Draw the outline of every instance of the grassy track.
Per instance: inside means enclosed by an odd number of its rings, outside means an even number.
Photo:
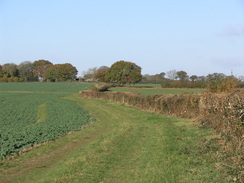
[[[0,182],[31,182],[61,182],[81,182],[90,183],[107,182],[146,183],[206,182],[225,182],[224,175],[216,169],[217,162],[216,158],[216,153],[212,147],[216,145],[214,139],[213,132],[209,129],[197,127],[189,121],[167,116],[145,112],[126,106],[116,104],[112,104],[104,101],[84,99],[79,99],[76,95],[68,98],[76,101],[78,105],[91,112],[96,117],[97,122],[79,131],[72,133],[53,142],[51,142],[11,160],[6,160],[1,162],[0,171]]]
[[[46,101],[45,103],[44,103],[40,105],[39,104],[39,108],[37,114],[37,118],[36,123],[33,124],[37,124],[46,120],[48,116],[46,107],[47,103]]]

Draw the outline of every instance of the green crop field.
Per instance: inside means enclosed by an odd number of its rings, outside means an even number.
[[[70,131],[78,130],[84,125],[86,125],[92,118],[88,113],[80,107],[77,106],[75,102],[64,98],[72,93],[76,93],[80,90],[87,90],[92,84],[70,83],[0,83],[0,127],[0,149],[1,147],[0,155],[0,159],[18,152],[24,148],[27,148],[40,143],[55,139],[66,134]]]
[[[81,90],[89,90],[89,88],[94,84],[90,83],[71,82],[62,82],[50,83],[44,82],[42,83],[35,82],[31,83],[0,83],[0,92],[3,91],[19,91],[23,92],[28,91],[41,93],[39,92],[49,92],[49,93],[53,92],[55,93],[59,92],[66,93],[76,93]]]

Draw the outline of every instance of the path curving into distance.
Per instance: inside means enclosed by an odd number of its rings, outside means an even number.
[[[104,182],[148,183],[177,182],[223,182],[227,180],[217,167],[216,153],[212,147],[216,147],[214,143],[216,138],[213,132],[209,129],[194,125],[191,121],[163,115],[141,111],[137,109],[119,104],[115,104],[104,101],[91,99],[80,99],[76,94],[67,98],[74,101],[80,106],[95,116],[96,122],[80,130],[43,145],[11,160],[5,160],[1,162],[0,182],[32,182]]]

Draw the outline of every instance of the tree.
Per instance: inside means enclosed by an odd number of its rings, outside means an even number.
[[[58,69],[59,73],[59,78],[66,80],[70,80],[75,79],[78,72],[78,70],[73,65],[69,63],[64,63],[66,64],[60,64],[59,71]]]
[[[94,74],[94,78],[101,82],[105,82],[105,77],[106,73],[109,68],[110,67],[104,66],[99,67],[96,71],[95,76]]]
[[[33,64],[29,61],[25,61],[21,63],[20,63],[18,67],[19,73],[19,77],[23,78],[26,82],[30,79],[33,78]]]
[[[95,81],[95,75],[97,71],[97,67],[92,67],[94,68],[90,68],[86,71],[83,71],[83,76],[84,80],[89,81]]]
[[[3,77],[3,68],[1,64],[0,67],[0,77]]]
[[[154,75],[144,74],[142,77],[142,81],[140,82],[149,83],[155,83],[157,80],[158,75],[156,78],[156,75]]]
[[[142,76],[142,82],[147,83],[160,83],[164,81],[165,79],[165,75],[167,75],[163,72],[161,72],[161,73],[153,75],[146,74]]]
[[[205,82],[207,80],[206,77],[207,76],[198,76],[196,80],[199,81]]]
[[[105,80],[108,82],[116,83],[117,85],[130,84],[134,84],[142,80],[141,69],[141,67],[140,67],[134,63],[121,60],[122,61],[118,61],[111,66],[107,71],[106,75],[105,76]]]
[[[166,72],[165,74],[165,72],[161,72],[159,75],[160,79],[165,79]]]
[[[8,63],[4,64],[2,68],[3,70],[3,74],[7,76],[8,77],[16,77],[18,76],[18,72],[17,65],[13,63]]]
[[[181,79],[179,80],[182,81],[187,81],[188,79],[188,77],[187,72],[183,71],[179,71],[175,74],[177,74],[177,78]]]
[[[240,84],[240,80],[239,80],[232,75],[230,76],[226,76],[221,82],[219,88],[218,88],[220,92],[229,92],[233,90]]]
[[[177,76],[177,71],[175,70],[171,70],[167,72],[166,73],[167,77],[172,80],[176,80]]]
[[[220,89],[222,87],[221,84],[222,86],[221,82],[222,83],[226,76],[225,74],[221,73],[214,73],[212,74],[208,74],[207,77],[208,86],[207,86],[209,91],[212,92],[221,92]]]
[[[58,68],[60,64],[57,64],[50,66],[47,71],[46,74],[46,79],[50,81],[57,81],[58,79]]]
[[[190,77],[191,81],[193,82],[197,80],[198,76],[197,75],[193,75],[191,76]]]
[[[221,73],[212,73],[214,74],[209,74],[207,75],[207,79],[208,81],[213,80],[218,80],[223,79],[227,76],[225,74]]]
[[[33,63],[34,71],[34,76],[39,78],[39,80],[44,80],[45,82],[46,76],[46,75],[48,68],[52,66],[53,65],[50,61],[46,60],[38,60]]]
[[[239,83],[239,87],[244,88],[244,76],[239,76],[238,78],[240,82]]]
[[[46,79],[48,79],[52,81],[62,81],[71,80],[75,79],[78,72],[76,68],[72,65],[68,63],[64,63],[66,64],[56,64],[51,66],[47,71],[46,75]]]
[[[239,76],[238,79],[243,82],[244,82],[244,76]]]

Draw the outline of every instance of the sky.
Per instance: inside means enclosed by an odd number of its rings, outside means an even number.
[[[147,0],[0,0],[0,65],[7,63],[19,64],[24,61],[32,61],[43,59],[48,60],[54,64],[63,63],[70,63],[77,68],[79,77],[90,68],[104,66],[110,66],[117,61],[122,60],[137,63],[142,69],[142,74],[156,74],[173,70],[178,71],[182,70],[187,72],[189,76],[194,75],[200,76],[215,73],[223,73],[230,76],[231,72],[236,76],[244,75],[244,0]]]

